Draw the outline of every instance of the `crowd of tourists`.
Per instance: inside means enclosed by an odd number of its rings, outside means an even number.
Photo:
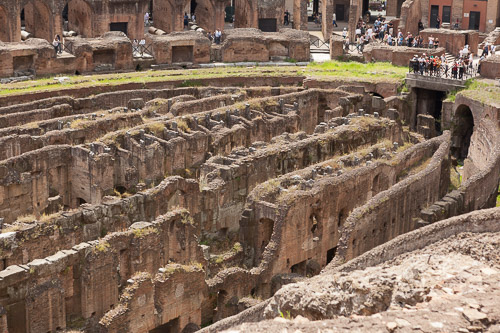
[[[465,76],[474,74],[473,61],[473,56],[471,52],[469,56],[467,56],[448,62],[444,55],[440,56],[426,55],[425,53],[420,56],[416,55],[410,60],[410,71],[416,74],[448,78],[457,79],[464,79]]]
[[[387,22],[385,18],[379,16],[372,25],[367,24],[361,17],[358,21],[355,32],[355,40],[354,42],[357,46],[359,51],[362,52],[364,45],[374,42],[381,44],[392,46],[422,47],[437,48],[440,44],[439,38],[431,36],[426,40],[419,34],[415,36],[410,32],[405,35],[399,28],[397,32],[394,31],[394,26],[392,22]],[[346,47],[347,45],[352,44],[348,36],[346,27],[341,35],[343,35]],[[420,20],[418,26],[420,31],[424,29],[422,22]]]

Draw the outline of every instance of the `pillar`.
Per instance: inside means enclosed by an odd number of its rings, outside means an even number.
[[[293,15],[293,27],[298,30],[308,30],[307,25],[308,27],[307,8],[307,2],[302,0],[294,0]]]

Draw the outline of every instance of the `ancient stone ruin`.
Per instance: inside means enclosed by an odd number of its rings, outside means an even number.
[[[0,213],[2,224],[0,248],[0,332],[53,332],[69,330],[92,332],[192,332],[206,326],[205,331],[219,331],[246,322],[253,322],[285,314],[313,319],[331,319],[339,315],[368,315],[384,311],[390,299],[380,300],[366,291],[370,303],[352,299],[349,311],[330,305],[344,296],[325,301],[325,309],[317,299],[307,303],[305,294],[319,292],[306,281],[322,281],[333,275],[339,285],[349,271],[375,266],[461,232],[499,232],[498,210],[474,212],[495,206],[500,172],[500,109],[496,101],[463,94],[439,105],[439,116],[427,110],[436,110],[433,92],[416,87],[402,94],[400,83],[382,80],[378,82],[321,80],[299,76],[269,76],[247,78],[240,76],[204,80],[202,85],[180,87],[179,82],[125,83],[116,86],[61,89],[0,98]],[[463,163],[458,186],[449,179],[457,167],[457,161]],[[408,288],[395,283],[392,288]]]

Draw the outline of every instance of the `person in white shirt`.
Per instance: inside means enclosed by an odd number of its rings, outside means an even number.
[[[372,30],[371,26],[367,29],[367,33],[368,41],[374,40],[373,39],[373,28]]]
[[[336,22],[336,13],[333,13],[333,24],[335,27],[339,27],[338,26]]]
[[[347,36],[347,28],[344,27],[342,34],[343,38],[345,39]]]
[[[149,19],[150,17],[148,12],[146,12],[144,16],[144,25],[147,26],[149,25]]]

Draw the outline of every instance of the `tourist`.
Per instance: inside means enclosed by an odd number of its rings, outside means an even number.
[[[423,24],[421,20],[419,20],[418,24],[418,28],[419,34],[421,30],[424,30],[424,28]]]
[[[62,54],[62,48],[60,36],[57,34],[54,39],[52,43],[55,50],[55,55],[57,58],[57,54]]]
[[[373,39],[373,30],[370,25],[369,27],[368,25],[367,34],[367,42],[372,41]]]
[[[220,44],[221,43],[221,39],[222,33],[220,30],[216,29],[215,34],[215,40],[216,44]]]
[[[382,40],[382,43],[388,45],[388,40],[389,36],[388,33],[385,33],[385,34]]]
[[[434,42],[434,46],[436,50],[439,46],[439,41],[438,37],[436,37]]]
[[[452,65],[452,77],[453,79],[457,79],[457,75],[458,67],[457,61],[454,61]]]
[[[144,25],[146,28],[149,24],[149,17],[150,17],[148,12],[147,11],[144,15]]]
[[[193,23],[196,23],[196,17],[195,13],[192,13],[191,20]]]
[[[483,55],[482,55],[479,60],[478,63],[477,73],[480,74],[481,70],[481,66],[483,61],[485,60],[485,56]]]
[[[336,14],[334,11],[333,16],[333,24],[335,27],[339,27],[338,26],[336,22]]]
[[[439,29],[440,28],[440,24],[441,22],[439,17],[438,15],[436,22],[436,29]]]
[[[142,57],[145,49],[145,46],[146,42],[144,38],[140,40],[139,43],[140,53]]]
[[[393,38],[391,34],[387,34],[387,44],[391,46],[393,46]]]
[[[489,45],[487,42],[483,48],[483,51],[482,56],[486,56],[485,57],[489,55]]]
[[[431,34],[431,36],[429,36],[428,41],[428,46],[431,50],[434,46],[434,38]]]
[[[345,26],[342,33],[343,38],[346,39],[347,35],[347,29]]]
[[[189,18],[189,17],[185,11],[184,20],[184,29],[187,29],[188,28]]]
[[[421,55],[418,60],[419,61],[419,65],[420,75],[423,75],[424,73],[425,66],[426,62],[425,64],[425,59],[424,55]]]
[[[459,59],[459,66],[458,64],[459,70],[459,79],[462,80],[463,78],[464,71],[465,67],[464,61],[461,59]]]
[[[349,37],[346,37],[344,41],[344,46],[345,50],[347,50],[348,52],[350,41]]]
[[[284,25],[287,26],[289,25],[289,14],[288,10],[285,10],[284,17]]]
[[[459,19],[457,18],[455,25],[454,23],[454,28],[455,30],[459,30]]]
[[[413,72],[413,73],[417,74],[419,69],[418,55],[417,57],[416,53],[410,61],[410,67]]]
[[[407,46],[411,47],[412,45],[413,39],[413,35],[409,32],[408,31],[407,40]]]

